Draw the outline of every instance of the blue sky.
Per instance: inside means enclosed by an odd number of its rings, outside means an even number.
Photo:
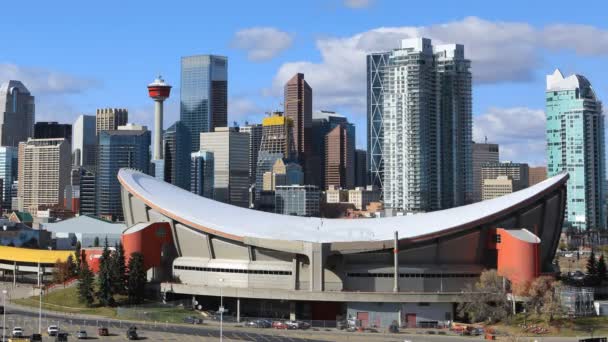
[[[145,86],[160,72],[174,87],[174,94],[167,102],[165,128],[179,117],[179,58],[185,55],[211,53],[229,56],[229,122],[259,121],[264,112],[277,108],[281,102],[283,82],[295,72],[304,72],[314,92],[313,108],[340,111],[357,124],[358,146],[365,147],[365,52],[395,48],[401,38],[422,34],[436,41],[463,43],[468,58],[472,60],[474,80],[474,136],[478,140],[487,135],[489,140],[502,143],[502,159],[540,164],[544,162],[544,77],[558,66],[565,74],[580,73],[589,78],[601,99],[608,99],[608,26],[606,1],[587,1],[579,9],[570,1],[459,1],[419,1],[414,5],[409,1],[326,0],[293,2],[277,1],[117,1],[89,2],[60,0],[51,2],[8,2],[3,5],[3,43],[0,49],[0,82],[12,77],[23,80],[37,98],[37,119],[71,122],[81,113],[92,114],[97,107],[124,107],[130,109],[130,121],[151,125],[153,104],[147,97]]]

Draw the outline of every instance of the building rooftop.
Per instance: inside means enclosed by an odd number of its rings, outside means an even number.
[[[126,229],[126,225],[122,223],[114,223],[95,217],[87,215],[83,215],[58,222],[50,223],[45,223],[41,225],[50,232],[84,233],[87,234],[116,234],[120,235]]]

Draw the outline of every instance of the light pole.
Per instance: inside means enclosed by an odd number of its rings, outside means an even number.
[[[39,301],[39,332],[37,333],[41,334],[41,327],[42,309],[42,285],[41,278],[43,274],[43,273],[40,269],[38,273]]]
[[[5,289],[2,290],[3,300],[3,326],[2,337],[2,341],[5,341],[5,334],[6,326],[5,328],[6,316],[6,302],[5,297],[6,299],[7,290]]]
[[[223,297],[222,290],[223,278],[219,278],[220,286],[220,305],[219,309],[220,313],[220,342],[224,341],[223,340],[223,314],[224,310],[223,303]]]

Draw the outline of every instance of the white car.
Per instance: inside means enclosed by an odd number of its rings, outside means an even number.
[[[59,331],[59,327],[56,325],[51,325],[47,328],[47,332],[49,336],[55,336],[57,335]]]
[[[12,331],[12,336],[15,337],[23,337],[23,329],[20,327],[14,327]]]

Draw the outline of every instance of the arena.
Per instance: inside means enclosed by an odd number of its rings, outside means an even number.
[[[564,214],[567,174],[558,175],[531,187],[499,198],[451,209],[421,214],[371,219],[329,219],[287,216],[246,209],[204,198],[134,170],[122,169],[118,176],[122,189],[122,201],[127,228],[122,237],[127,253],[142,252],[151,278],[159,283],[162,293],[173,296],[189,296],[204,306],[217,308],[219,295],[223,296],[225,305],[237,317],[281,317],[293,319],[332,320],[349,317],[359,319],[364,326],[386,327],[393,321],[408,327],[447,324],[454,318],[454,304],[484,269],[495,269],[515,283],[528,281],[541,274],[555,272],[552,263],[558,243]]]

